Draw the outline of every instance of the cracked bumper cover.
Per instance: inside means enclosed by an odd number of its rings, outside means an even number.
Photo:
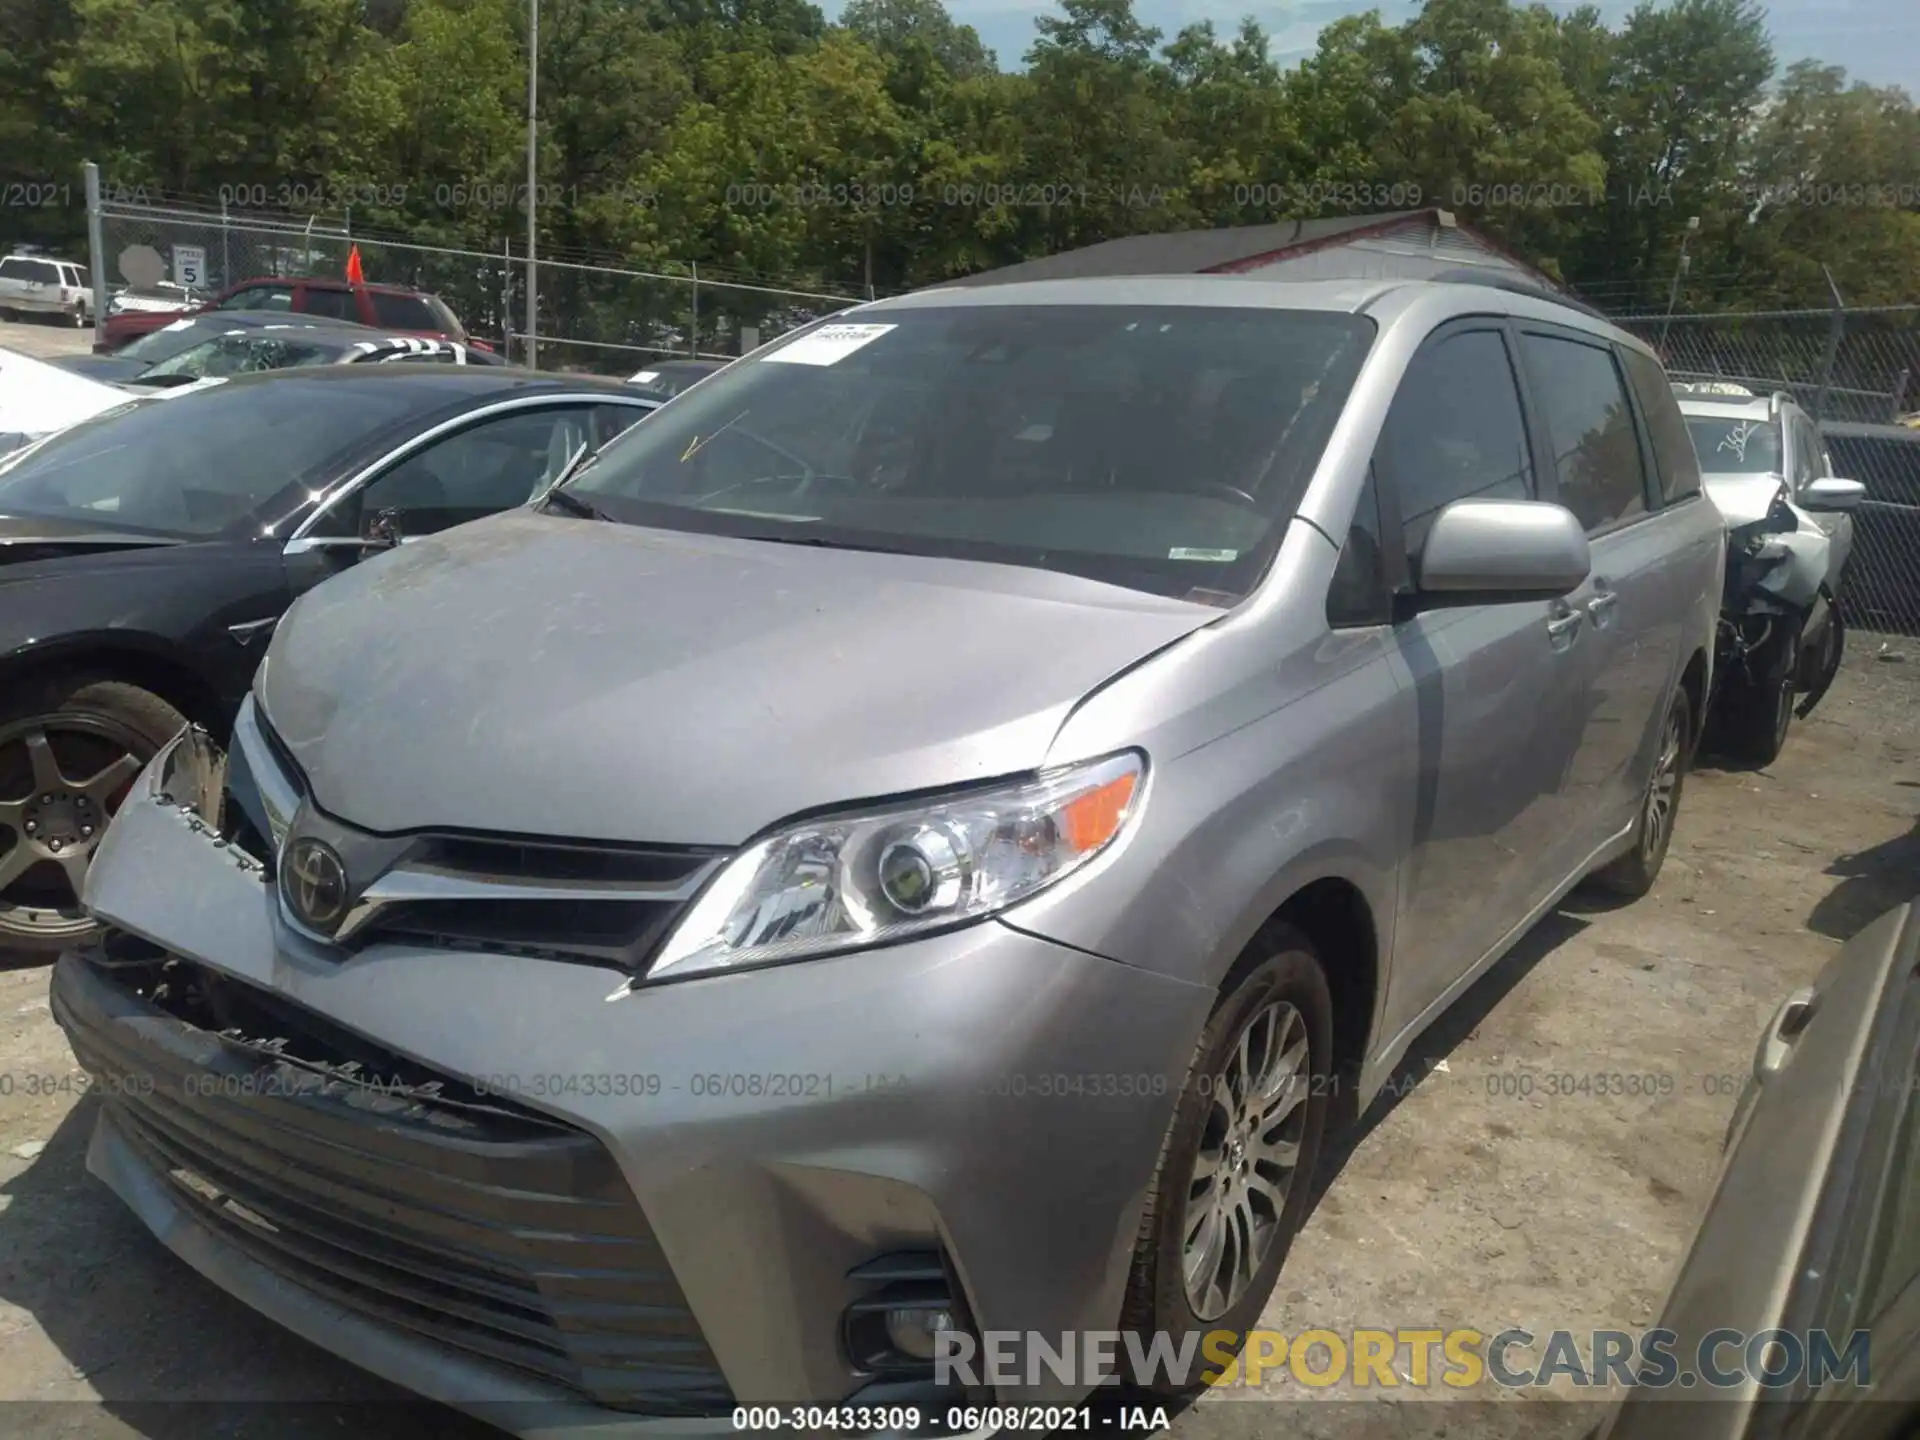
[[[625,977],[603,968],[494,953],[385,944],[344,956],[309,943],[284,925],[265,873],[140,780],[94,858],[87,904],[104,922],[297,1005],[436,1072],[491,1086],[598,1139],[631,1189],[736,1402],[841,1402],[869,1383],[841,1350],[840,1315],[860,1291],[848,1272],[888,1251],[943,1249],[980,1329],[1060,1332],[1115,1327],[1145,1192],[1211,992],[987,922],[911,944],[644,989],[610,1000]],[[167,1180],[125,1143],[109,1096],[89,1163],[170,1247],[218,1284],[316,1343],[411,1389],[466,1407],[544,1405],[537,1420],[516,1410],[487,1417],[524,1434],[696,1432],[698,1424],[636,1420],[529,1386],[522,1377],[367,1319],[262,1271],[180,1211]],[[1045,1375],[1018,1399],[1037,1402],[1071,1398]],[[84,959],[70,954],[55,975],[55,995]]]

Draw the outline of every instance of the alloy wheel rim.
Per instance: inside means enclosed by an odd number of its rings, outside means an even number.
[[[1667,840],[1672,825],[1678,791],[1682,740],[1680,718],[1677,712],[1672,712],[1667,719],[1647,792],[1643,828],[1643,854],[1649,858],[1660,853]]]
[[[1286,1205],[1297,1174],[1307,1112],[1312,1060],[1304,1017],[1291,1003],[1274,999],[1258,1009],[1242,1026],[1222,1068],[1210,1080],[1209,1101],[1182,1215],[1182,1268],[1186,1297],[1197,1319],[1217,1320],[1245,1296],[1279,1236]]]
[[[79,903],[88,867],[108,824],[145,762],[145,747],[131,731],[103,717],[58,714],[30,718],[0,729],[0,937],[37,938],[83,934],[92,925]]]

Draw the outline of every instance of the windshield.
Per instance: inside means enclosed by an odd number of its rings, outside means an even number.
[[[121,347],[114,353],[119,356],[149,362],[167,359],[202,342],[206,336],[206,330],[187,320],[179,320],[138,338]]]
[[[150,366],[140,377],[144,380],[167,376],[222,377],[331,362],[339,356],[339,348],[267,331],[250,331],[217,336],[200,342]]]
[[[1686,422],[1704,473],[1730,473],[1749,474],[1784,473],[1779,426],[1768,420],[1687,416]]]
[[[217,385],[209,390],[134,403],[59,432],[0,472],[0,514],[62,518],[182,538],[211,538],[259,515],[277,495],[301,485],[339,455],[420,407],[406,387],[336,386],[274,380],[265,384]]]
[[[1318,460],[1375,332],[1371,320],[1349,314],[1246,308],[994,305],[867,312],[871,320],[829,322],[711,377],[614,442],[567,487],[615,520],[768,539],[997,560],[1077,573],[1157,593],[1240,596],[1258,580]]]

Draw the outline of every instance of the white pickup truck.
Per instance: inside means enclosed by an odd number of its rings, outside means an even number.
[[[0,259],[0,320],[12,320],[21,315],[52,315],[80,328],[94,323],[94,296],[83,264],[34,255],[13,254]]]

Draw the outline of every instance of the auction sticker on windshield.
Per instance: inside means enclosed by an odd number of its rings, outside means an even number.
[[[825,326],[764,357],[764,361],[819,366],[830,366],[897,327],[892,324],[868,324],[849,323]]]

